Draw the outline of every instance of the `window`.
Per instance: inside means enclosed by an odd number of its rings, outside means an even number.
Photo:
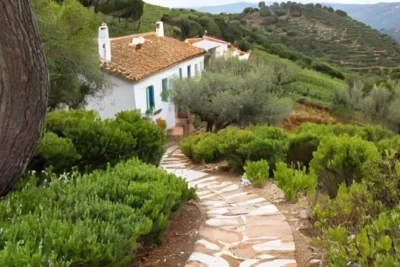
[[[188,65],[187,70],[187,77],[190,78],[191,78],[191,65]]]
[[[182,68],[179,68],[179,78],[182,79],[183,77],[183,75]]]
[[[146,88],[146,96],[147,110],[154,110],[155,108],[154,91],[154,87],[152,86],[150,86]]]
[[[166,78],[162,80],[162,88],[161,97],[163,102],[168,102],[169,93],[168,92],[169,84],[169,80],[170,79]]]
[[[198,72],[198,64],[195,64],[195,74],[199,73]]]
[[[203,62],[200,62],[200,70],[203,70]]]

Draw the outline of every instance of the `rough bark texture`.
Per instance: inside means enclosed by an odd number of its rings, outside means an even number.
[[[29,161],[34,153],[44,120],[45,115],[48,90],[48,73],[44,53],[39,38],[38,30],[30,7],[29,0],[0,0],[0,25],[2,37],[0,39],[0,196],[9,192],[24,172]]]

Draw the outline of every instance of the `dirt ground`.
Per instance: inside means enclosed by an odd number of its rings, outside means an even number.
[[[185,263],[193,250],[195,242],[197,241],[198,231],[202,223],[205,219],[197,205],[190,203],[181,207],[177,212],[173,214],[170,221],[170,225],[164,237],[164,243],[160,246],[144,247],[137,252],[134,260],[131,266],[134,267],[170,267],[185,266]]]

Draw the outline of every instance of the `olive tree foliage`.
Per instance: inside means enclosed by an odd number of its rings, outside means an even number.
[[[334,92],[333,103],[333,107],[338,114],[342,115],[346,114],[350,117],[355,111],[363,114],[364,118],[375,124],[378,124],[395,131],[399,132],[400,128],[400,82],[389,81],[385,83],[388,86],[379,86],[375,85],[369,92],[365,92],[364,85],[360,82],[355,82],[354,85],[347,89],[338,89]]]
[[[291,100],[284,97],[284,84],[289,82],[293,77],[283,69],[262,63],[257,63],[253,64],[246,61],[240,61],[236,59],[214,59],[210,65],[207,71],[191,79],[183,79],[175,78],[172,83],[172,87],[170,93],[171,101],[179,108],[199,115],[202,120],[207,122],[207,130],[209,131],[222,129],[232,124],[247,125],[253,123],[262,123],[277,124],[286,118],[292,111],[293,104]]]
[[[134,21],[139,21],[143,15],[144,7],[144,2],[141,0],[103,0],[98,3],[97,9],[103,13],[109,15],[120,18],[130,19]]]
[[[62,4],[57,3],[49,0],[30,0],[38,24],[40,33],[40,38],[44,49],[49,70],[50,82],[50,89],[48,103],[48,109],[53,110],[63,104],[73,108],[79,108],[84,104],[86,96],[96,94],[100,92],[104,89],[104,78],[102,73],[98,66],[97,35],[98,22],[99,20],[96,14],[91,9],[85,8],[76,0],[64,0]]]

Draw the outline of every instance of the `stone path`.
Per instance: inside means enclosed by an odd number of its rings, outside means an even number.
[[[275,205],[268,202],[263,198],[248,192],[243,188],[230,182],[219,182],[217,178],[201,171],[191,170],[187,166],[191,161],[180,152],[177,147],[170,147],[162,159],[160,166],[168,172],[184,178],[191,187],[196,187],[201,206],[207,214],[207,220],[201,227],[199,231],[199,239],[185,267],[230,267],[234,266],[245,267],[297,267],[294,255],[295,247],[290,227],[285,218]]]

